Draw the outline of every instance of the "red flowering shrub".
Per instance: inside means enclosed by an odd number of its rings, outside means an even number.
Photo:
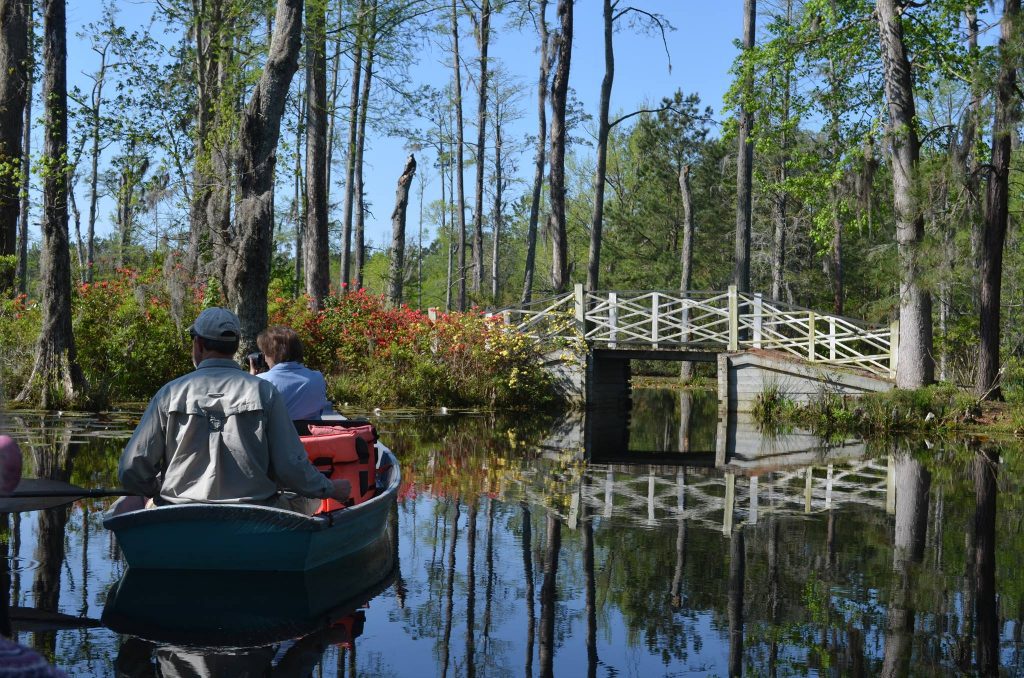
[[[536,350],[525,338],[506,332],[499,318],[486,318],[478,312],[442,314],[432,322],[424,312],[406,307],[389,308],[382,297],[370,295],[363,289],[343,295],[328,296],[321,311],[310,312],[307,298],[291,300],[282,295],[271,295],[270,324],[284,324],[296,330],[304,341],[306,365],[325,373],[336,401],[359,403],[368,406],[415,406],[438,405],[530,409],[548,405],[552,398],[548,378],[540,367]]]
[[[426,313],[406,307],[389,308],[382,298],[362,290],[326,298],[322,311],[310,311],[308,298],[292,299],[273,284],[268,297],[268,323],[292,326],[304,341],[306,365],[325,373],[333,400],[365,406],[432,406],[534,409],[548,405],[553,397],[546,373],[541,369],[534,345],[523,337],[506,331],[499,319],[484,318],[479,312],[443,314],[431,322]],[[78,358],[97,403],[148,400],[164,383],[193,369],[186,328],[207,303],[208,289],[185,281],[181,270],[173,268],[142,273],[129,269],[119,270],[113,278],[75,287],[73,298],[73,324]],[[0,348],[3,391],[9,396],[17,392],[28,377],[40,320],[36,305],[21,297],[0,304]]]

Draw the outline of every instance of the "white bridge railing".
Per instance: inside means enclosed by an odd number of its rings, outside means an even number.
[[[616,349],[677,349],[716,351],[738,351],[746,349],[769,349],[792,354],[809,362],[856,367],[882,376],[895,377],[898,339],[898,321],[888,325],[876,325],[766,299],[759,294],[739,293],[733,285],[726,292],[678,291],[586,291],[578,284],[573,292],[535,304],[529,309],[503,311],[506,321],[519,331],[539,339],[583,337],[590,347]]]

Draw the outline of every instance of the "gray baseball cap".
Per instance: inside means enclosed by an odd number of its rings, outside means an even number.
[[[207,339],[216,340],[230,341],[240,338],[240,325],[238,317],[232,312],[224,308],[218,307],[211,307],[202,311],[189,329],[191,333]]]

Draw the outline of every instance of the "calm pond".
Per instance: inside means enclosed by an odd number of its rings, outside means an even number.
[[[85,500],[63,508],[0,517],[9,575],[0,577],[12,633],[72,676],[446,676],[851,675],[1020,674],[1024,669],[1023,467],[1017,447],[921,440],[870,447],[854,442],[825,443],[800,433],[765,438],[743,421],[718,422],[714,395],[637,390],[632,413],[591,413],[566,419],[517,421],[491,416],[380,416],[373,419],[402,464],[403,486],[388,545],[316,578],[277,576],[131,576],[100,516],[110,500]],[[86,487],[114,487],[117,456],[138,414],[80,415],[0,414],[0,431],[16,436],[26,453],[27,475],[64,479]]]

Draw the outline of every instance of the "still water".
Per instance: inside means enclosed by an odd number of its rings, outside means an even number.
[[[516,421],[490,416],[386,416],[374,418],[383,438],[400,458],[404,483],[387,546],[310,578],[278,576],[154,576],[126,571],[115,541],[100,522],[108,500],[82,501],[67,507],[4,517],[2,543],[8,568],[3,594],[13,635],[73,676],[432,676],[867,675],[1018,674],[1024,671],[1023,467],[1017,446],[932,440],[903,441],[873,448],[853,441],[825,443],[803,433],[764,437],[742,421],[718,422],[713,395],[636,390],[632,413],[594,413],[569,419]],[[69,416],[0,414],[0,429],[21,441],[31,473],[94,488],[115,486],[116,458],[138,415]]]

